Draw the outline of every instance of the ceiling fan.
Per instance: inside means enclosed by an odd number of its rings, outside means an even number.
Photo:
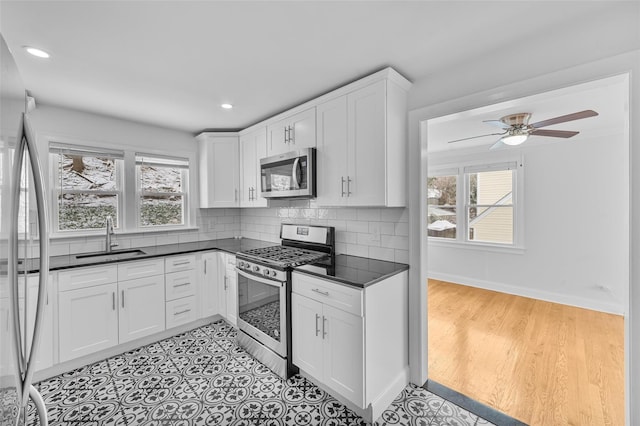
[[[454,143],[487,136],[498,135],[502,137],[490,148],[490,150],[500,148],[506,145],[512,146],[519,145],[526,141],[530,135],[550,137],[569,138],[578,134],[578,131],[553,130],[540,129],[544,127],[560,123],[582,119],[599,115],[591,109],[582,111],[549,119],[531,124],[528,123],[532,113],[521,113],[511,114],[503,117],[498,120],[486,120],[482,122],[502,128],[504,132],[487,134],[449,141],[448,143]]]

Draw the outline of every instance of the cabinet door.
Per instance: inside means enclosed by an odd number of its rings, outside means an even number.
[[[386,110],[385,106],[386,90],[386,81],[381,81],[346,95],[347,96],[349,129],[348,130],[348,145],[349,179],[348,188],[350,193],[348,201],[350,205],[359,206],[378,206],[386,204],[386,124]]]
[[[123,343],[163,331],[165,327],[165,308],[164,275],[157,275],[118,283],[119,295],[119,313],[118,317],[119,331],[119,342]]]
[[[289,150],[298,150],[304,148],[309,148],[316,147],[316,111],[314,107],[301,112],[289,118]]]
[[[241,179],[240,202],[240,207],[267,207],[267,200],[260,196],[261,190],[260,183],[260,159],[267,157],[266,127],[246,135],[240,138]]]
[[[218,304],[219,298],[218,291],[218,253],[214,252],[209,253],[202,253],[201,262],[202,277],[200,281],[201,318],[209,317],[219,313],[219,308]]]
[[[234,267],[228,264],[227,271],[226,297],[227,313],[227,320],[235,327],[237,327],[238,303],[238,299],[237,276]]]
[[[60,363],[104,349],[118,345],[117,283],[111,283],[98,286],[62,292],[59,293],[59,343]]]
[[[292,292],[291,298],[292,318],[292,359],[294,364],[318,380],[323,381],[323,346],[322,323],[322,304],[318,302]]]
[[[324,206],[340,206],[347,203],[346,180],[348,176],[347,167],[347,99],[346,95],[320,105],[316,108],[317,116],[317,175],[317,204]]]
[[[360,407],[364,409],[363,379],[364,365],[363,342],[363,321],[362,317],[347,313],[327,305],[323,305],[323,328],[324,336],[323,359],[324,363],[323,376],[323,383],[327,386],[339,393]]]
[[[267,157],[269,157],[291,151],[287,138],[288,134],[288,128],[289,122],[287,118],[278,122],[272,124],[267,127]]]
[[[227,286],[228,288],[227,279],[227,270],[226,272],[227,255],[223,253],[218,253],[218,269],[217,274],[218,278],[217,281],[217,288],[219,312],[223,318],[227,319]]]
[[[53,288],[53,276],[49,274],[49,279],[47,289],[45,295],[45,301],[40,336],[40,340],[36,360],[36,370],[41,370],[52,366],[54,362],[54,337],[53,326],[54,322],[53,311],[53,296],[50,289]],[[37,303],[39,280],[38,275],[30,275],[27,280],[26,306],[27,340],[27,348],[30,351],[35,324],[35,318]]]
[[[239,203],[239,174],[238,141],[237,136],[210,136],[199,139],[200,183],[200,208],[231,207],[237,207]]]

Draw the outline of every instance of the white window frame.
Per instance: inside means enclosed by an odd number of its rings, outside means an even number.
[[[457,226],[455,239],[451,238],[428,236],[427,240],[429,245],[456,246],[471,249],[479,249],[487,251],[507,252],[524,252],[524,160],[522,156],[508,158],[504,161],[489,160],[481,161],[467,161],[455,165],[449,164],[433,166],[429,167],[429,177],[443,176],[457,174],[456,207],[456,218]],[[470,225],[467,212],[470,207],[470,183],[469,174],[479,172],[497,171],[513,169],[512,180],[513,230],[513,244],[469,240],[469,234]],[[473,205],[479,207],[485,205]]]
[[[61,190],[59,183],[61,178],[58,172],[58,167],[59,155],[65,154],[74,155],[80,154],[85,156],[113,158],[117,160],[116,167],[116,190],[111,191],[89,190],[64,190],[63,193],[80,194],[90,193],[94,194],[115,195],[117,198],[117,204],[115,226],[117,230],[125,229],[124,211],[125,197],[125,181],[124,177],[125,167],[125,156],[123,151],[72,144],[62,143],[51,141],[48,149],[51,183],[51,214],[52,234],[61,236],[64,235],[88,235],[102,233],[106,227],[94,228],[62,230],[59,225],[59,211],[58,196]]]
[[[189,158],[146,153],[137,152],[135,155],[135,181],[136,213],[136,223],[138,228],[144,230],[159,229],[179,229],[188,228],[190,219],[189,208],[189,177],[191,164]],[[182,196],[182,224],[146,225],[142,225],[142,207],[141,198],[146,195],[169,196]],[[140,173],[140,166],[143,164],[149,164],[156,165],[160,167],[169,167],[182,169],[181,180],[181,192],[147,192],[143,191]]]

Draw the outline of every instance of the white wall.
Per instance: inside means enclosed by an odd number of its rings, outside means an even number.
[[[524,192],[517,197],[524,203],[524,250],[503,251],[434,243],[429,243],[428,277],[539,299],[619,314],[624,313],[628,283],[629,217],[629,191],[628,140],[622,132],[604,137],[582,138],[570,141],[538,144],[533,142],[507,152],[524,155]],[[429,154],[429,168],[471,161],[495,161],[496,152],[465,154],[464,150],[460,152]]]
[[[130,233],[117,233],[115,240],[121,248],[155,245],[233,237],[240,234],[240,215],[238,209],[198,209],[197,143],[191,133],[143,124],[91,113],[47,105],[39,105],[36,109],[30,113],[30,119],[36,135],[38,151],[43,169],[43,175],[49,177],[48,145],[50,140],[61,142],[81,144],[87,146],[112,147],[132,152],[138,151],[184,156],[188,157],[192,166],[190,177],[190,223],[195,229],[176,231],[150,231]],[[51,256],[82,252],[97,251],[104,249],[104,236],[73,237],[57,238],[51,240]],[[46,184],[47,196],[50,188]]]

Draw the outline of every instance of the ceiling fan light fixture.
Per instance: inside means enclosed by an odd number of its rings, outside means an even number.
[[[512,146],[520,145],[521,144],[527,140],[528,136],[527,134],[514,134],[512,135],[507,135],[501,138],[501,140],[504,144]]]

